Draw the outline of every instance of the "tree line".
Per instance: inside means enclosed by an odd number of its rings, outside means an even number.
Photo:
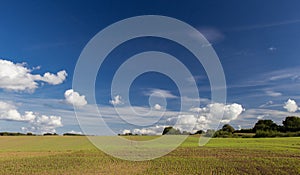
[[[246,138],[255,137],[295,137],[300,136],[300,118],[295,116],[290,116],[285,118],[285,119],[282,123],[282,125],[278,125],[274,122],[271,120],[258,120],[253,127],[254,128],[236,130],[230,125],[229,124],[225,124],[222,128],[216,131],[214,130],[209,129],[206,131],[202,130],[198,130],[198,131],[194,133],[190,133],[185,131],[181,131],[172,127],[168,127],[164,128],[162,135],[188,135],[200,134],[204,136],[211,137],[223,137],[221,138],[240,137]]]
[[[0,136],[57,136],[60,134],[54,133],[49,133],[39,134],[35,134],[30,132],[26,133],[14,132],[0,132]],[[82,134],[69,133],[65,133],[61,135],[66,136],[86,136]]]

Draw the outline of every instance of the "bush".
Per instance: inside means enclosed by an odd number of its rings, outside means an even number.
[[[284,137],[285,135],[286,134],[278,131],[269,130],[267,131],[262,130],[258,130],[255,135],[254,137],[258,138],[263,137]]]
[[[298,117],[292,116],[288,116],[290,117],[286,117],[284,121],[282,122],[284,126],[285,131],[295,132],[300,131],[300,118]]]
[[[230,138],[233,136],[231,132],[220,130],[218,130],[218,131],[214,133],[213,137]]]

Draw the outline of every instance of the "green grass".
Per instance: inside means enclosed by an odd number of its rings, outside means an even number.
[[[191,136],[178,148],[167,155],[160,158],[148,161],[138,162],[127,161],[114,158],[98,150],[90,143],[86,137],[79,136],[79,137],[54,136],[44,137],[35,136],[5,137],[0,137],[0,174],[94,174],[206,174],[294,174],[300,174],[300,138],[217,138],[211,139],[209,143],[202,147],[198,146],[198,136]],[[147,140],[155,138],[151,136],[132,136],[126,138],[137,140]]]

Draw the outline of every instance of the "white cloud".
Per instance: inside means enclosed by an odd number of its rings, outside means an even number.
[[[271,101],[266,102],[266,103],[259,106],[259,108],[268,107],[274,104],[274,102],[270,100]]]
[[[229,122],[237,119],[238,117],[245,109],[243,109],[242,105],[236,103],[230,104],[213,103],[201,108],[190,108],[190,112],[198,114],[181,114],[178,112],[174,112],[170,114],[174,116],[167,116],[166,123],[163,125],[158,125],[140,129],[134,129],[132,130],[134,134],[160,135],[166,126],[171,126],[182,131],[195,132],[199,130],[204,130],[211,129],[218,126],[219,122],[224,123],[229,123]],[[223,115],[223,118],[219,118]]]
[[[40,117],[38,117],[36,121],[33,122],[36,123],[38,125],[53,126],[58,126],[56,127],[62,126],[61,117],[55,116],[49,116],[43,115]]]
[[[155,125],[157,126],[147,127],[149,128],[135,129],[133,130],[133,134],[144,135],[161,135],[165,127],[168,127],[164,125]]]
[[[54,85],[60,84],[66,79],[67,75],[66,71],[65,70],[59,71],[56,75],[48,72],[43,75],[44,76],[39,79],[36,80],[40,80],[48,83]]]
[[[36,119],[36,114],[35,116],[34,112],[30,111],[25,111],[25,114],[23,116],[24,120],[27,121],[32,121]]]
[[[208,116],[210,118],[219,118],[222,114],[223,113],[223,117],[221,121],[223,123],[227,123],[233,120],[237,119],[237,117],[246,109],[243,109],[242,105],[235,103],[226,105],[221,103],[211,103],[213,104],[209,104],[205,107],[199,108],[191,108],[190,111],[193,112],[199,113],[199,114]]]
[[[145,93],[145,95],[150,96],[156,97],[171,98],[178,98],[177,96],[173,95],[170,91],[166,90],[158,89],[151,89],[150,92]]]
[[[38,86],[37,80],[38,81],[40,81],[48,83],[54,85],[60,84],[61,83],[66,79],[67,75],[66,71],[63,70],[59,72],[55,75],[48,72],[43,75],[44,76],[38,75],[34,75],[30,73],[34,70],[32,70],[27,68],[25,63],[21,64],[16,64],[10,61],[0,59],[0,88],[8,90],[17,91],[34,91]]]
[[[78,107],[83,106],[87,104],[87,102],[84,95],[80,95],[79,93],[74,91],[73,89],[68,89],[70,90],[65,91],[64,95],[65,97],[65,99],[67,103]]]
[[[278,92],[274,92],[274,91],[269,90],[265,92],[266,94],[267,95],[273,97],[283,96],[282,95],[282,93]]]
[[[55,132],[55,128],[63,126],[62,124],[61,117],[56,116],[52,116],[40,115],[31,111],[25,111],[25,114],[22,115],[17,109],[15,105],[13,104],[2,101],[0,101],[0,120],[16,121],[29,123],[31,127],[22,127],[22,130],[30,131],[43,132]]]
[[[21,115],[17,110],[16,106],[12,104],[6,102],[0,101],[0,119],[3,120],[21,121],[29,121],[35,119],[35,116],[32,115],[32,112],[25,112],[25,115]]]
[[[298,110],[298,106],[296,102],[297,101],[291,100],[293,99],[288,99],[287,103],[286,101],[283,107],[284,108],[289,112],[296,112]]]
[[[257,118],[258,120],[262,120],[265,116],[266,115],[258,115]]]
[[[167,123],[171,125],[175,128],[180,130],[181,131],[195,132],[198,130],[203,130],[208,129],[208,125],[211,121],[205,116],[187,115],[179,115],[178,117],[174,117],[168,118]]]
[[[242,105],[234,103],[230,105],[225,105],[224,108],[224,115],[222,120],[221,121],[221,122],[226,123],[230,122],[232,120],[238,119],[236,118],[246,109],[243,109]]]
[[[189,109],[191,110],[189,111],[197,113],[207,112],[209,110],[205,107],[202,108],[198,107],[194,107]]]
[[[34,120],[30,120],[29,122],[29,126],[27,127],[22,127],[21,129],[25,132],[46,133],[54,133],[56,132],[56,128],[61,127],[63,126],[62,122],[61,117],[57,116],[49,116],[43,115],[39,116],[36,112],[32,114],[36,116]]]
[[[168,125],[159,125],[143,128],[133,129],[133,134],[146,135],[161,135],[165,127],[169,126],[173,126],[175,128],[180,130],[181,131],[195,132],[199,130],[205,130],[209,128],[209,123],[212,122],[208,120],[207,117],[203,116],[187,115],[180,115],[176,117],[171,117],[167,119],[166,124]],[[124,133],[125,129],[123,132]],[[128,131],[130,130],[125,130]]]
[[[23,126],[22,130],[27,131],[33,132],[48,133],[46,132],[54,133],[56,132],[56,128],[58,127],[62,127],[63,126],[62,122],[61,117],[57,116],[49,116],[44,115],[36,117],[36,119],[32,121],[30,121],[30,125],[32,126],[26,128],[24,127]]]
[[[122,99],[123,98],[119,95],[118,95],[114,97],[114,99],[109,101],[110,104],[115,105],[123,104]]]
[[[162,109],[161,105],[157,104],[155,104],[154,107],[155,110],[161,110]]]
[[[131,131],[127,129],[126,129],[122,131],[122,134],[125,134],[123,135],[131,133]]]
[[[278,49],[274,47],[269,47],[269,49],[268,47],[269,51],[276,51]]]

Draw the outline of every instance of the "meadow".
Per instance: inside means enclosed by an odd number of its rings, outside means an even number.
[[[175,174],[258,174],[282,174],[293,175],[300,174],[300,138],[293,137],[283,138],[212,138],[206,146],[198,147],[198,136],[190,136],[180,147],[168,154],[160,158],[152,160],[139,162],[121,160],[110,156],[98,150],[83,136],[2,136],[0,139],[0,174],[73,174]],[[129,139],[141,140],[154,138],[150,136],[130,136]]]

